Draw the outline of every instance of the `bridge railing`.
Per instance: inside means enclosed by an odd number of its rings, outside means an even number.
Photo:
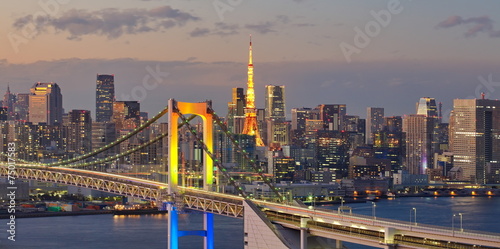
[[[460,231],[459,229],[422,223],[417,223],[405,221],[397,221],[392,219],[382,218],[359,214],[339,213],[337,211],[326,209],[315,209],[319,212],[332,213],[336,213],[340,216],[342,220],[353,218],[357,219],[357,221],[361,222],[367,225],[381,226],[390,226],[395,228],[404,229],[408,229],[409,231],[422,232],[439,232],[439,233],[454,237],[454,236],[461,235],[460,237],[466,237],[475,238],[479,237],[483,238],[487,238],[496,240],[500,240],[500,234],[482,231],[467,229],[467,231]]]

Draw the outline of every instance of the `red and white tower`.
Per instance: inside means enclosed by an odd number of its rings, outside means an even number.
[[[251,34],[250,37],[249,55],[248,72],[248,77],[246,97],[245,116],[245,121],[243,130],[243,134],[251,135],[255,136],[256,140],[256,146],[265,146],[263,141],[260,136],[258,129],[257,121],[257,117],[255,103],[255,95],[253,77],[253,70],[252,51],[252,47]]]

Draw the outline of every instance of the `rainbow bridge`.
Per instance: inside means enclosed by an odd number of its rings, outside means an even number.
[[[211,125],[212,119],[229,135],[228,131],[212,109],[209,102],[180,104],[174,100],[170,100],[170,110],[164,110],[151,120],[111,144],[76,158],[50,164],[43,164],[26,162],[16,163],[14,170],[7,161],[0,164],[0,177],[10,177],[13,169],[16,178],[58,183],[82,187],[154,201],[169,211],[168,224],[168,249],[178,249],[178,236],[195,235],[205,237],[204,248],[213,249],[213,214],[244,219],[244,232],[245,248],[290,248],[305,249],[311,246],[311,242],[316,238],[325,238],[336,242],[321,244],[322,248],[344,248],[342,241],[382,248],[500,248],[500,234],[488,234],[476,231],[459,231],[445,227],[433,226],[345,213],[331,210],[311,209],[300,203],[284,204],[278,190],[264,174],[262,169],[249,158],[255,170],[276,194],[276,202],[253,199],[247,196],[237,181],[232,178],[227,171],[211,153],[211,144],[208,137],[202,138],[189,123],[192,118],[185,118],[182,113],[205,115],[205,125]],[[110,157],[89,162],[84,160],[115,146],[136,134],[166,113],[170,113],[170,125],[180,118],[183,123],[170,126],[171,131],[176,132],[175,128],[185,124],[203,146],[205,157],[211,159],[205,160],[203,189],[196,189],[178,186],[177,163],[176,158],[169,158],[169,184],[132,177],[115,174],[79,169],[78,167],[86,166],[108,162],[135,152],[137,148]],[[179,231],[177,227],[177,211],[180,207],[204,212],[204,230],[190,231]],[[239,192],[239,196],[211,191],[213,180],[213,172],[205,172],[212,168],[212,162]],[[175,135],[164,134],[138,147],[143,148],[164,137],[169,136],[169,148],[177,148]],[[176,152],[171,150],[168,156],[177,157]],[[245,155],[245,151],[237,146],[238,151]],[[237,145],[237,141],[231,140]]]

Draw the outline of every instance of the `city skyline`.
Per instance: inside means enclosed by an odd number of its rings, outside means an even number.
[[[120,1],[119,9],[116,1],[82,3],[70,1],[49,6],[37,4],[25,7],[10,1],[2,10],[4,37],[0,42],[5,49],[0,51],[2,80],[0,91],[4,92],[10,82],[12,92],[21,93],[35,82],[57,82],[68,100],[63,103],[66,110],[79,109],[95,110],[95,105],[90,97],[94,94],[95,74],[116,74],[116,100],[139,100],[146,112],[157,113],[166,103],[168,98],[194,102],[212,98],[216,111],[225,111],[232,87],[244,87],[246,80],[246,50],[248,34],[254,34],[255,82],[257,108],[264,108],[264,85],[285,85],[287,89],[287,116],[292,108],[313,107],[319,104],[347,104],[349,114],[364,115],[366,108],[372,106],[384,107],[388,116],[410,114],[414,113],[413,103],[421,97],[430,96],[443,103],[443,112],[451,110],[453,98],[480,97],[480,92],[485,92],[490,99],[498,99],[498,52],[495,48],[499,27],[495,23],[497,14],[496,2],[480,5],[463,1],[458,4],[445,1],[431,5],[419,2],[382,1],[353,3],[322,1],[296,1],[284,6],[284,1],[266,3],[267,11],[257,11],[263,2],[241,2],[222,11],[213,6],[224,1],[205,3],[174,1]],[[356,46],[357,27],[363,30],[378,20],[383,20],[371,31],[376,33],[365,46]],[[346,44],[358,47],[351,55],[350,63],[342,49]],[[31,27],[33,15],[44,17],[37,25]],[[117,22],[119,17],[132,22]],[[400,3],[391,7],[387,3]],[[193,86],[200,90],[193,93]]]

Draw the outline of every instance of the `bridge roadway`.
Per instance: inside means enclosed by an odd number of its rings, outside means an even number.
[[[453,231],[449,228],[421,224],[417,225],[396,220],[384,219],[352,214],[340,213],[331,210],[313,209],[258,200],[252,200],[267,216],[272,221],[290,229],[305,230],[312,235],[376,247],[387,248],[394,244],[399,248],[500,248],[500,234],[492,234],[476,231]],[[166,196],[167,184],[149,180],[113,174],[79,169],[57,167],[27,166],[17,164],[15,170],[18,178],[66,184],[93,189],[160,202],[173,198],[186,204],[186,208],[234,217],[243,217],[243,197],[189,188],[179,187],[179,195],[172,197]],[[7,165],[0,165],[0,176],[6,177],[9,175]]]

